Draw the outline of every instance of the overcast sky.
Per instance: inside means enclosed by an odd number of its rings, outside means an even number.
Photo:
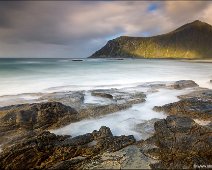
[[[206,1],[148,1],[98,1],[83,1],[79,2],[75,1],[28,1],[12,1],[8,2],[4,1],[0,1],[0,57],[10,58],[11,57],[42,57],[46,58],[51,57],[63,58],[64,57],[70,57],[74,58],[81,57],[87,57],[103,46],[109,40],[117,37],[121,35],[138,36],[150,36],[168,32],[186,23],[191,22],[197,19],[208,23],[212,25],[212,2]]]

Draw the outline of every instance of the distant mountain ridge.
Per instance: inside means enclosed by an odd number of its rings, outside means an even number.
[[[135,37],[121,36],[115,39],[108,41],[106,45],[99,50],[93,54],[88,58],[125,58],[129,57],[142,58],[177,58],[200,59],[212,59],[212,26],[204,22],[197,20],[196,21],[186,24],[169,33],[150,37]]]

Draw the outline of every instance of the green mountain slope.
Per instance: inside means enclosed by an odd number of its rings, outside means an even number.
[[[161,35],[150,37],[134,37],[122,36],[112,40],[108,41],[106,45],[102,48],[89,57],[91,58],[99,58],[112,57],[116,58],[123,57],[127,57],[150,58],[178,58],[201,59],[212,59],[212,26],[206,23],[197,20],[191,23],[186,24],[175,30],[169,33]]]

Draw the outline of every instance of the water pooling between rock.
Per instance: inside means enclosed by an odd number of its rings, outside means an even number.
[[[134,135],[138,139],[145,139],[149,137],[153,132],[153,126],[155,121],[165,118],[167,115],[162,112],[157,112],[152,110],[155,105],[160,106],[171,102],[175,102],[179,100],[177,96],[188,93],[188,89],[184,90],[163,89],[159,89],[159,91],[153,93],[147,94],[146,101],[140,104],[135,104],[128,109],[111,114],[103,116],[87,119],[71,124],[60,129],[53,131],[51,131],[59,135],[68,135],[75,136],[80,135],[91,132],[96,129],[98,129],[102,126],[106,126],[110,128],[114,135]],[[129,89],[125,89],[126,91]],[[140,128],[143,127],[143,129]]]

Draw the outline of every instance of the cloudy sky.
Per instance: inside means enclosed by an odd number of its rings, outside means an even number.
[[[8,2],[4,1],[0,1],[0,57],[42,57],[46,58],[51,57],[70,57],[74,58],[81,57],[87,57],[103,46],[110,39],[116,38],[121,35],[138,36],[150,36],[168,32],[186,23],[191,22],[197,19],[208,23],[212,25],[212,2],[206,1],[134,1],[80,1],[31,1],[12,1]]]

